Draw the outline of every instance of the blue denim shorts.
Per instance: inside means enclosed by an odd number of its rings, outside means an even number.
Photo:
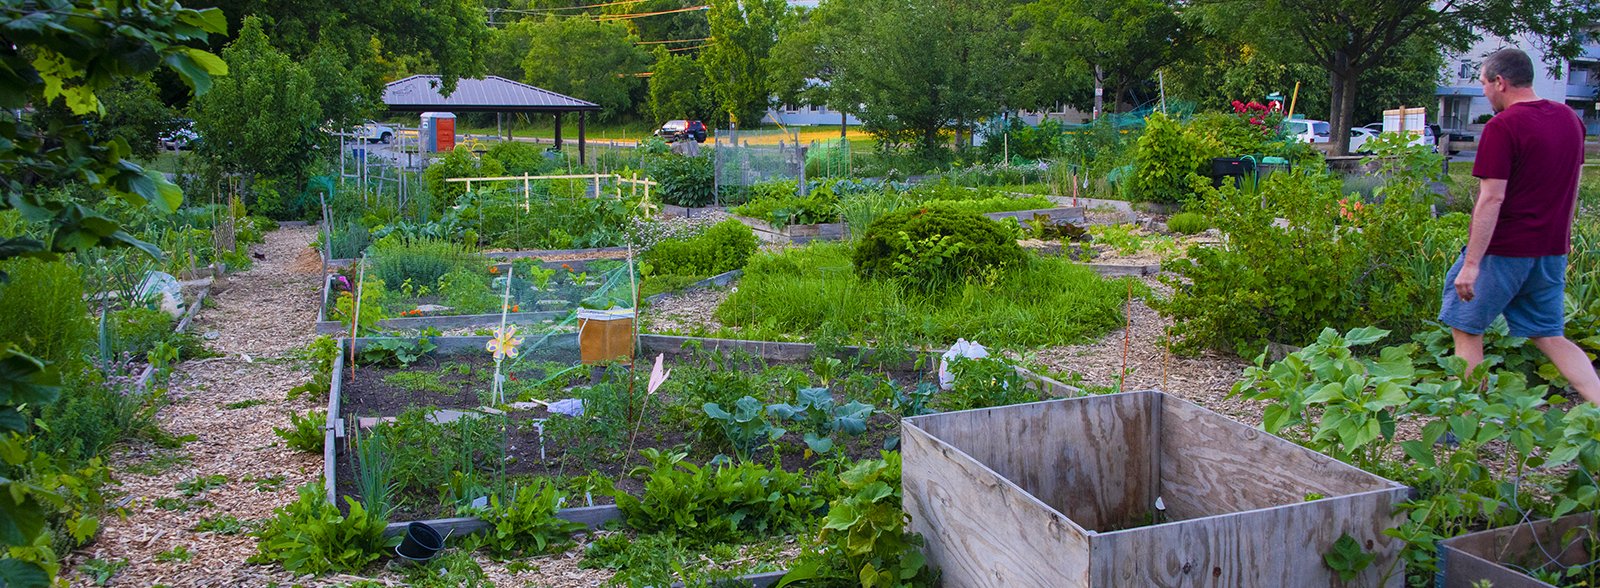
[[[1564,297],[1567,257],[1563,255],[1536,257],[1512,257],[1485,255],[1480,263],[1479,276],[1474,288],[1475,297],[1470,301],[1461,301],[1453,285],[1464,262],[1464,250],[1445,277],[1439,321],[1451,327],[1472,334],[1483,334],[1498,315],[1504,314],[1512,337],[1551,337],[1564,335]]]

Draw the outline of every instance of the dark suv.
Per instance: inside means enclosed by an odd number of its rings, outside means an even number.
[[[668,142],[675,142],[692,139],[699,143],[704,143],[709,135],[705,126],[701,121],[671,120],[666,123],[659,129],[655,131],[655,135],[662,138]]]

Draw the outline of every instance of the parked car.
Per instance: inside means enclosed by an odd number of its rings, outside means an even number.
[[[189,149],[198,146],[200,137],[194,129],[194,121],[190,119],[175,119],[168,124],[168,130],[158,136],[159,143],[164,148],[179,150]]]
[[[1303,142],[1312,143],[1328,143],[1331,139],[1330,125],[1325,121],[1306,119],[1292,119],[1284,122],[1288,134]]]
[[[386,144],[390,143],[397,133],[396,129],[391,126],[371,120],[368,120],[363,124],[356,127],[352,130],[356,138],[371,142],[376,142]]]
[[[698,143],[704,143],[709,135],[706,127],[701,121],[679,120],[670,120],[659,129],[655,131],[654,135],[662,138],[670,143],[689,139],[693,139]]]
[[[1352,154],[1357,154],[1368,153],[1363,149],[1365,142],[1378,136],[1379,132],[1367,127],[1353,127],[1351,130],[1348,152]]]
[[[1419,138],[1412,141],[1412,144],[1421,145],[1427,145],[1431,147],[1436,154],[1438,151],[1438,125],[1424,125],[1422,129],[1423,133]],[[1370,130],[1376,133],[1384,133],[1383,122],[1365,124],[1361,128]],[[1355,148],[1352,144],[1351,152],[1355,152]]]

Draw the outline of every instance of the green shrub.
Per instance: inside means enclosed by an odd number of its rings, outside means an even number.
[[[489,265],[488,260],[468,247],[444,241],[421,239],[408,240],[391,236],[380,240],[373,245],[368,255],[369,272],[382,280],[388,291],[401,291],[408,282],[413,288],[436,285],[443,276],[458,269],[481,270]]]
[[[1193,195],[1196,182],[1206,181],[1198,172],[1214,157],[1221,154],[1214,147],[1191,132],[1180,122],[1160,113],[1154,113],[1147,118],[1146,125],[1133,150],[1133,177],[1126,183],[1129,200],[1147,202],[1185,202]]]
[[[655,245],[642,256],[642,260],[652,266],[653,275],[694,276],[712,276],[743,267],[751,256],[758,250],[760,242],[751,229],[735,219],[728,219],[689,239],[664,241]]]
[[[853,259],[858,274],[865,278],[902,280],[906,284],[925,289],[932,289],[974,278],[981,278],[992,283],[999,273],[1024,264],[1025,258],[1013,232],[1001,224],[974,213],[953,211],[936,208],[903,209],[885,216],[870,225],[857,247]]]
[[[1170,262],[1163,280],[1176,286],[1173,295],[1152,305],[1178,322],[1179,350],[1223,349],[1251,358],[1269,342],[1299,345],[1309,341],[1325,328],[1346,329],[1368,324],[1410,335],[1436,315],[1440,302],[1439,289],[1465,238],[1465,216],[1460,214],[1434,219],[1428,207],[1400,188],[1402,182],[1390,181],[1386,201],[1354,210],[1342,201],[1341,180],[1328,174],[1276,173],[1262,183],[1268,207],[1262,208],[1262,197],[1227,185],[1219,190],[1207,190],[1202,201],[1204,212],[1229,239],[1228,248],[1200,247],[1190,249],[1190,259]]]
[[[941,411],[954,411],[1012,405],[1040,401],[1042,397],[1037,389],[1018,373],[1014,366],[1000,358],[985,358],[967,359],[963,358],[952,361],[949,367],[954,377],[951,389],[936,395],[935,402]]]
[[[352,259],[358,257],[366,250],[370,243],[370,231],[358,221],[350,220],[341,227],[333,229],[331,233],[330,247],[332,258],[337,259]]]
[[[668,204],[686,207],[710,206],[713,202],[715,185],[714,174],[714,164],[710,156],[690,157],[668,154],[651,158],[646,165],[649,177],[658,183],[656,190],[652,191],[653,196]]]
[[[459,145],[427,168],[424,173],[424,179],[433,197],[435,212],[454,204],[457,198],[466,193],[466,186],[464,182],[448,182],[444,180],[454,178],[503,176],[506,172],[500,162],[491,157],[477,157],[469,149]]]
[[[532,213],[524,210],[524,196],[520,190],[479,190],[476,194],[460,199],[461,205],[451,211],[463,223],[473,226],[485,241],[496,247],[516,249],[560,249],[619,246],[624,244],[626,235],[623,230],[636,209],[636,203],[626,200],[550,194],[552,187],[536,183],[529,198]]]
[[[168,340],[173,334],[173,317],[164,311],[141,307],[136,307],[112,312],[108,318],[108,326],[111,336],[111,350],[115,355],[141,359],[160,342]]]
[[[83,369],[69,375],[67,386],[56,402],[39,408],[39,418],[48,425],[48,430],[41,431],[36,441],[39,451],[63,457],[70,463],[83,463],[88,459],[100,456],[113,445],[134,434],[142,434],[152,438],[161,434],[154,420],[154,406],[145,405],[150,396],[134,393],[131,377],[122,376],[109,380],[97,370]]]
[[[77,270],[67,262],[47,262],[30,259],[16,259],[0,263],[0,270],[9,275],[9,281],[0,284],[0,341],[8,341],[17,345],[25,352],[41,360],[63,364],[75,364],[83,361],[84,353],[94,339],[94,331],[84,299],[83,283]]]
[[[1210,228],[1211,224],[1204,214],[1196,212],[1183,212],[1170,216],[1167,222],[1167,227],[1170,231],[1186,235],[1192,235],[1200,233]]]
[[[760,220],[776,227],[838,222],[838,196],[826,185],[813,189],[804,197],[799,197],[796,183],[792,181],[777,181],[757,184],[750,187],[747,202],[731,209],[730,213]]]
[[[545,175],[555,170],[558,166],[556,161],[545,156],[545,150],[535,144],[518,141],[501,141],[491,145],[484,156],[500,163],[506,175]]]
[[[326,501],[321,484],[313,483],[299,487],[297,501],[275,510],[273,518],[267,520],[261,530],[253,533],[259,539],[257,554],[248,559],[252,563],[280,562],[285,569],[296,574],[320,574],[332,571],[358,572],[390,551],[400,540],[399,536],[386,539],[383,534],[387,522],[381,517],[368,511],[359,503],[346,497],[349,515],[341,515],[338,507]]]
[[[838,476],[843,495],[831,502],[816,545],[809,545],[782,580],[797,585],[858,586],[915,588],[932,586],[937,583],[938,572],[927,565],[922,550],[924,539],[906,529],[908,518],[901,505],[901,460],[898,452],[883,452],[881,460],[864,460]]]

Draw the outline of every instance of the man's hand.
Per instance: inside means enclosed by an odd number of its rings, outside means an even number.
[[[1475,265],[1464,264],[1457,276],[1453,284],[1459,298],[1464,301],[1471,301],[1475,296],[1474,287],[1479,274],[1479,268]]]

